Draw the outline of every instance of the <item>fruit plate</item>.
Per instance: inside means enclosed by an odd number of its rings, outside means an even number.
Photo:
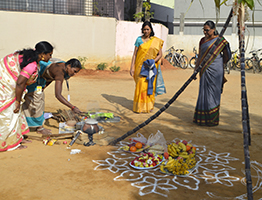
[[[138,167],[131,164],[131,163],[130,161],[129,165],[134,168],[139,170],[143,170],[152,169],[157,167],[166,159],[162,159],[164,160],[160,161],[160,163],[152,167]]]
[[[189,173],[185,175],[177,175],[170,172],[165,168],[164,169],[165,172],[163,172],[159,169],[160,172],[166,175],[174,176],[181,177],[188,177],[191,173],[192,175],[192,173],[196,167],[196,165],[190,169],[188,169]]]
[[[139,149],[136,151],[135,152],[129,151],[122,149],[120,148],[122,147],[118,148],[123,151],[125,152],[132,153],[140,153],[149,148],[151,146],[147,145],[143,147],[144,148]]]

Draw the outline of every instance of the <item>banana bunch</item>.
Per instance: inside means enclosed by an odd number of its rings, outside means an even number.
[[[184,160],[183,158],[178,159],[174,159],[170,156],[167,162],[162,162],[161,166],[160,164],[160,169],[163,173],[167,173],[167,171],[175,175],[185,175],[189,173],[189,171],[188,170],[192,168],[196,165],[196,161],[194,156],[191,153],[188,158],[189,159]]]
[[[194,157],[196,152],[195,150],[195,146],[194,148],[191,144],[187,143],[186,146],[184,143],[180,142],[177,143],[172,143],[168,144],[168,151],[169,155],[173,157],[173,158],[180,157],[185,158],[183,159],[188,159],[189,157],[189,155],[193,154]]]
[[[127,146],[124,146],[120,147],[120,150],[129,151],[129,146],[125,145]]]
[[[172,143],[168,144],[168,152],[170,156],[174,157],[178,157],[178,154],[181,150],[177,144],[175,143]]]

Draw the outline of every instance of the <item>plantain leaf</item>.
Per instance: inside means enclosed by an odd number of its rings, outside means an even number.
[[[194,1],[195,0],[191,0],[191,2],[186,12],[185,11],[185,16],[186,14],[189,10],[191,8],[192,4]],[[202,3],[201,0],[199,0],[199,2],[204,13],[204,8]]]
[[[216,25],[218,21],[220,16],[220,0],[214,0],[216,8]]]
[[[220,2],[220,6],[224,4],[226,5],[228,4],[226,4],[228,0],[224,0],[221,4]]]
[[[254,7],[254,0],[238,0],[238,3],[241,3],[245,5],[246,4],[252,11]],[[259,0],[258,2],[260,3]]]
[[[248,7],[252,10],[253,10],[254,6],[254,0],[244,0]]]
[[[201,0],[199,0],[199,2],[204,13],[204,7]]]
[[[191,7],[194,0],[191,0],[191,2],[185,14],[188,12]]]
[[[215,2],[216,8],[220,9],[220,0],[214,0]]]

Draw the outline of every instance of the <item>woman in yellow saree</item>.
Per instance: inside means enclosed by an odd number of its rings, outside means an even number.
[[[148,81],[146,77],[140,75],[141,69],[144,62],[148,60],[153,59],[155,63],[157,69],[160,64],[160,60],[162,56],[162,52],[163,40],[160,39],[154,36],[154,32],[152,26],[150,22],[147,21],[142,24],[142,31],[143,35],[138,37],[135,44],[135,48],[132,59],[130,70],[130,75],[134,78],[136,85],[133,104],[133,111],[137,113],[148,113],[152,111],[154,107],[155,98],[156,84],[156,78],[154,78],[153,85],[153,90],[152,94],[148,95]]]

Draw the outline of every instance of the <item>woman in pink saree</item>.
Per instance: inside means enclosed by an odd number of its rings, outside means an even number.
[[[51,58],[53,51],[53,46],[47,42],[43,41],[36,44],[35,49],[24,49],[8,55],[0,60],[0,151],[10,151],[10,150],[26,148],[27,147],[20,144],[23,140],[23,135],[29,132],[25,117],[21,109],[23,98],[26,93],[26,86],[36,82],[38,75],[38,64],[40,60],[47,61]]]

